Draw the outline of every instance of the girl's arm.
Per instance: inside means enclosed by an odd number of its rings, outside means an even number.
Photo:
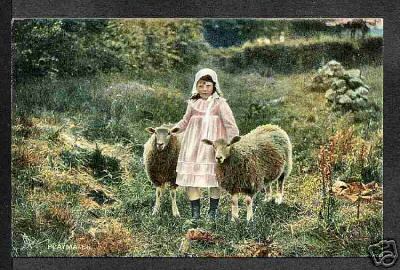
[[[188,124],[192,114],[191,106],[189,102],[185,113],[181,121],[180,121],[172,128],[179,128],[179,131],[175,133],[177,133],[177,134],[185,131],[186,128]]]
[[[227,102],[225,100],[221,100],[220,105],[220,116],[225,127],[227,134],[227,141],[230,142],[232,138],[239,135],[239,130],[236,124],[235,117],[234,119],[233,113]]]

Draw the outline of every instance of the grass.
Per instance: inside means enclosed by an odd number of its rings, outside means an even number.
[[[189,95],[193,71],[207,64],[217,71],[224,94],[234,113],[241,134],[245,134],[260,124],[267,123],[277,124],[287,131],[294,145],[294,169],[286,184],[285,202],[281,205],[262,202],[262,193],[255,196],[255,222],[246,223],[244,201],[240,200],[240,222],[230,222],[230,195],[224,194],[221,199],[220,215],[216,222],[211,222],[205,218],[208,206],[207,193],[203,193],[200,227],[211,232],[218,240],[212,243],[193,242],[189,251],[196,256],[252,256],[254,247],[263,243],[270,243],[271,253],[281,256],[367,256],[367,246],[382,238],[382,207],[368,204],[361,206],[361,215],[357,220],[356,205],[336,199],[332,227],[318,217],[321,200],[321,177],[318,166],[319,147],[327,144],[330,138],[339,132],[352,129],[354,133],[353,150],[344,156],[347,162],[334,167],[334,179],[345,181],[357,180],[382,182],[382,82],[383,72],[381,66],[361,66],[361,70],[371,88],[369,98],[380,110],[347,113],[333,112],[326,107],[323,93],[307,92],[304,86],[313,74],[308,72],[274,76],[274,81],[267,81],[259,73],[248,70],[233,75],[214,65],[211,59],[185,73],[147,79],[132,78],[127,74],[100,75],[92,78],[38,80],[17,84],[17,110],[13,124],[12,162],[13,256],[181,256],[179,249],[182,239],[189,228],[190,207],[183,189],[178,188],[177,201],[182,218],[173,218],[168,190],[164,193],[161,214],[150,216],[155,198],[155,189],[146,177],[142,163],[143,144],[149,136],[144,132],[144,127],[179,121],[185,110],[185,100]],[[355,159],[363,142],[373,145],[364,173],[359,172]]]

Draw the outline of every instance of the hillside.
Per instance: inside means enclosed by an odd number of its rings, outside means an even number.
[[[183,116],[193,74],[188,70],[187,74],[173,73],[169,76],[144,79],[134,79],[126,74],[112,74],[76,79],[32,80],[17,85],[17,111],[13,120],[12,164],[13,210],[13,256],[180,256],[179,247],[190,226],[187,220],[190,215],[189,204],[183,190],[179,190],[177,199],[182,218],[172,218],[169,196],[165,195],[160,216],[151,216],[155,190],[144,174],[142,162],[142,145],[148,138],[144,128],[167,122],[176,122]],[[230,74],[217,66],[210,66],[218,72],[223,91],[235,115],[241,134],[245,134],[257,126],[266,123],[278,124],[287,131],[294,145],[294,169],[286,184],[284,204],[262,203],[262,193],[256,196],[254,222],[247,224],[241,209],[241,220],[237,223],[230,222],[230,196],[226,194],[222,197],[220,218],[214,223],[203,218],[199,226],[214,236],[215,241],[193,241],[189,253],[196,256],[367,256],[367,246],[382,238],[382,205],[373,202],[359,204],[331,197],[329,215],[323,207],[321,166],[319,155],[323,146],[338,160],[333,167],[332,180],[368,183],[374,181],[382,186],[382,121],[383,73],[381,65],[365,65],[360,67],[367,83],[372,87],[369,96],[376,109],[349,113],[332,112],[325,104],[324,93],[310,92],[304,88],[315,72],[302,72],[289,75],[277,74],[271,80],[258,73],[247,70]],[[369,151],[364,163],[359,163],[359,157],[366,147]],[[202,216],[206,217],[207,205],[205,198],[202,204]],[[209,60],[191,69],[212,64]],[[328,143],[336,141],[335,147],[331,150]]]

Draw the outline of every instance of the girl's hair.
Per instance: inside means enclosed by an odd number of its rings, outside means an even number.
[[[208,82],[212,82],[213,84],[213,90],[212,94],[214,94],[216,91],[216,83],[213,81],[211,76],[209,75],[204,75],[206,76],[202,76],[198,81],[202,80]],[[200,98],[200,94],[198,93],[195,94],[190,97],[190,100],[196,100]]]

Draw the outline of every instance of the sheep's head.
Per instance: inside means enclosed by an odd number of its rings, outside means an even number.
[[[154,127],[149,127],[145,129],[148,133],[156,135],[155,136],[155,144],[158,151],[161,151],[165,149],[168,145],[170,141],[171,137],[175,135],[175,133],[179,131],[179,128],[171,128],[164,126],[159,126],[161,127],[152,128]]]
[[[223,139],[219,139],[215,141],[214,142],[207,139],[203,139],[202,142],[208,144],[208,145],[212,145],[215,151],[215,159],[217,163],[222,164],[231,154],[231,148],[233,144],[239,141],[240,141],[241,137],[239,136],[235,136],[229,143],[225,140]]]

